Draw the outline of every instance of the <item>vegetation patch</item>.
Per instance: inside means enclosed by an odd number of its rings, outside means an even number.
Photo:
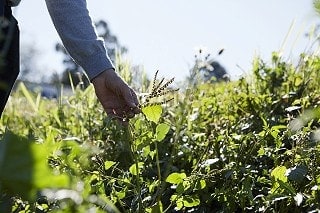
[[[158,79],[158,71],[152,82],[145,80],[137,89],[142,93],[141,100],[142,113],[130,121],[129,125],[124,127],[106,117],[94,94],[92,86],[85,88],[75,87],[71,96],[60,96],[56,99],[42,98],[40,94],[31,92],[21,84],[11,98],[0,123],[1,140],[0,145],[0,212],[203,212],[315,212],[320,210],[320,158],[319,129],[320,79],[319,75],[320,59],[316,54],[301,54],[299,62],[295,65],[284,60],[275,51],[269,64],[259,58],[254,59],[251,75],[234,81],[209,83],[192,83],[192,87],[180,88],[179,91],[172,87],[173,80]],[[130,79],[135,79],[129,72],[130,67],[125,63],[119,71],[131,85]]]

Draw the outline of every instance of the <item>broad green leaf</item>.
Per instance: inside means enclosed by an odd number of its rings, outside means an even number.
[[[142,150],[143,156],[146,157],[149,155],[151,150],[150,151],[150,146],[149,145],[142,148]]]
[[[155,189],[159,186],[160,181],[158,180],[157,180],[153,182],[149,185],[148,189],[149,187],[149,192],[152,193],[156,190]]]
[[[282,129],[286,129],[289,128],[285,125],[275,125],[277,126],[273,126],[272,125],[271,130],[278,130],[278,131]]]
[[[265,150],[264,147],[260,147],[260,149],[258,151],[258,156],[263,156],[265,154]]]
[[[271,175],[273,183],[272,185],[271,192],[272,193],[274,193],[280,190],[282,190],[286,189],[287,177],[285,174],[286,174],[286,170],[287,170],[285,166],[279,166],[272,170]]]
[[[52,170],[48,167],[46,147],[42,144],[37,144],[33,141],[23,137],[8,132],[4,134],[4,138],[0,144],[0,181],[5,188],[15,195],[20,195],[23,199],[32,200],[36,197],[37,191],[46,188],[54,188],[67,187],[69,184],[69,178],[65,175],[54,175]]]
[[[136,164],[134,164],[130,166],[129,170],[132,175],[137,175],[138,174],[137,169],[137,168]],[[144,162],[139,162],[138,164],[138,168],[140,174],[142,167],[143,169],[144,163]]]
[[[160,123],[162,124],[158,124],[156,128],[156,140],[161,141],[164,139],[168,132],[170,128],[170,126],[164,123]]]
[[[115,193],[117,196],[119,200],[120,198],[120,200],[124,198],[126,194],[125,190],[121,190],[121,191]]]
[[[277,139],[278,137],[279,131],[273,130],[272,129],[271,134],[274,139]]]
[[[89,180],[90,180],[90,184],[94,184],[98,183],[101,179],[101,178],[98,171],[94,171]]]
[[[287,176],[285,176],[287,169],[285,166],[279,166],[274,169],[273,170],[271,173],[271,177],[273,177],[276,181],[280,180],[284,182],[287,182]]]
[[[145,116],[146,116],[147,120],[151,121],[155,123],[158,123],[162,113],[162,109],[161,105],[153,105],[151,106],[147,106],[142,108],[142,111]]]
[[[183,208],[184,207],[192,207],[200,205],[200,199],[195,195],[189,196],[191,195],[187,195],[180,197],[176,195],[172,195],[170,199],[171,201],[175,201],[176,203],[176,209],[179,210]]]
[[[187,177],[185,173],[172,173],[166,178],[166,182],[168,182],[172,184],[178,184],[182,182],[183,182],[183,180]]]
[[[183,201],[182,197],[177,196],[179,195],[173,194],[170,198],[170,200],[174,202],[175,200],[176,204],[176,208],[174,209],[181,210],[183,207]]]
[[[206,181],[204,180],[198,180],[196,183],[195,188],[199,190],[204,189],[206,186]]]
[[[105,170],[107,170],[113,166],[113,165],[117,163],[113,161],[106,161],[105,164]]]
[[[187,195],[185,196],[183,196],[183,205],[186,207],[191,207],[198,206],[200,203],[200,198],[199,200],[198,196],[192,195],[194,196]]]
[[[186,190],[186,187],[185,189],[183,182],[184,184],[184,181],[182,182],[178,184],[177,184],[176,188],[176,192],[179,194],[183,194]]]

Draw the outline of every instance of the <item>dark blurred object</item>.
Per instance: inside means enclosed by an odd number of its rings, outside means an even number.
[[[230,79],[229,75],[226,70],[216,59],[216,57],[211,57],[210,53],[209,53],[204,56],[204,51],[200,48],[195,56],[195,61],[194,65],[190,71],[189,82],[189,83],[193,84],[197,84],[203,82],[208,82],[212,83],[225,81],[224,82],[230,81]],[[220,56],[224,51],[224,49],[220,49],[217,54],[217,56]]]

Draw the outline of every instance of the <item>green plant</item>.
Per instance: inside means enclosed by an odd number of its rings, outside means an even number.
[[[0,121],[1,149],[0,157],[1,207],[9,203],[12,212],[85,212],[90,210],[98,212],[198,212],[298,212],[319,211],[320,172],[319,119],[320,92],[318,71],[320,66],[320,58],[315,54],[302,53],[297,64],[293,64],[280,57],[279,53],[274,52],[269,63],[259,58],[254,58],[251,76],[230,82],[219,82],[215,84],[199,84],[193,87],[178,91],[171,88],[173,80],[158,79],[158,71],[151,82],[145,81],[141,105],[142,113],[130,121],[129,125],[125,127],[106,117],[94,94],[92,86],[85,89],[75,87],[72,95],[50,100],[42,98],[38,93],[31,92],[21,84],[14,93]],[[32,175],[25,178],[18,176],[17,169],[21,160],[30,166],[19,169]],[[128,64],[122,71],[130,75]],[[23,184],[18,184],[15,175],[23,180]],[[41,177],[51,176],[53,182]]]

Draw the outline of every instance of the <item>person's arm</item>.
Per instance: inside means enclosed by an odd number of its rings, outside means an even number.
[[[65,47],[71,56],[86,72],[94,86],[98,98],[108,115],[115,116],[121,118],[128,117],[128,118],[132,117],[139,112],[137,97],[135,93],[117,74],[112,63],[107,54],[103,40],[99,39],[94,27],[87,8],[86,0],[46,0],[47,7],[56,29]]]
[[[103,71],[107,69],[114,68],[111,61],[107,55],[103,40],[98,38],[87,8],[86,0],[46,0],[47,7],[55,27],[66,49],[73,59],[84,69],[91,80]]]

